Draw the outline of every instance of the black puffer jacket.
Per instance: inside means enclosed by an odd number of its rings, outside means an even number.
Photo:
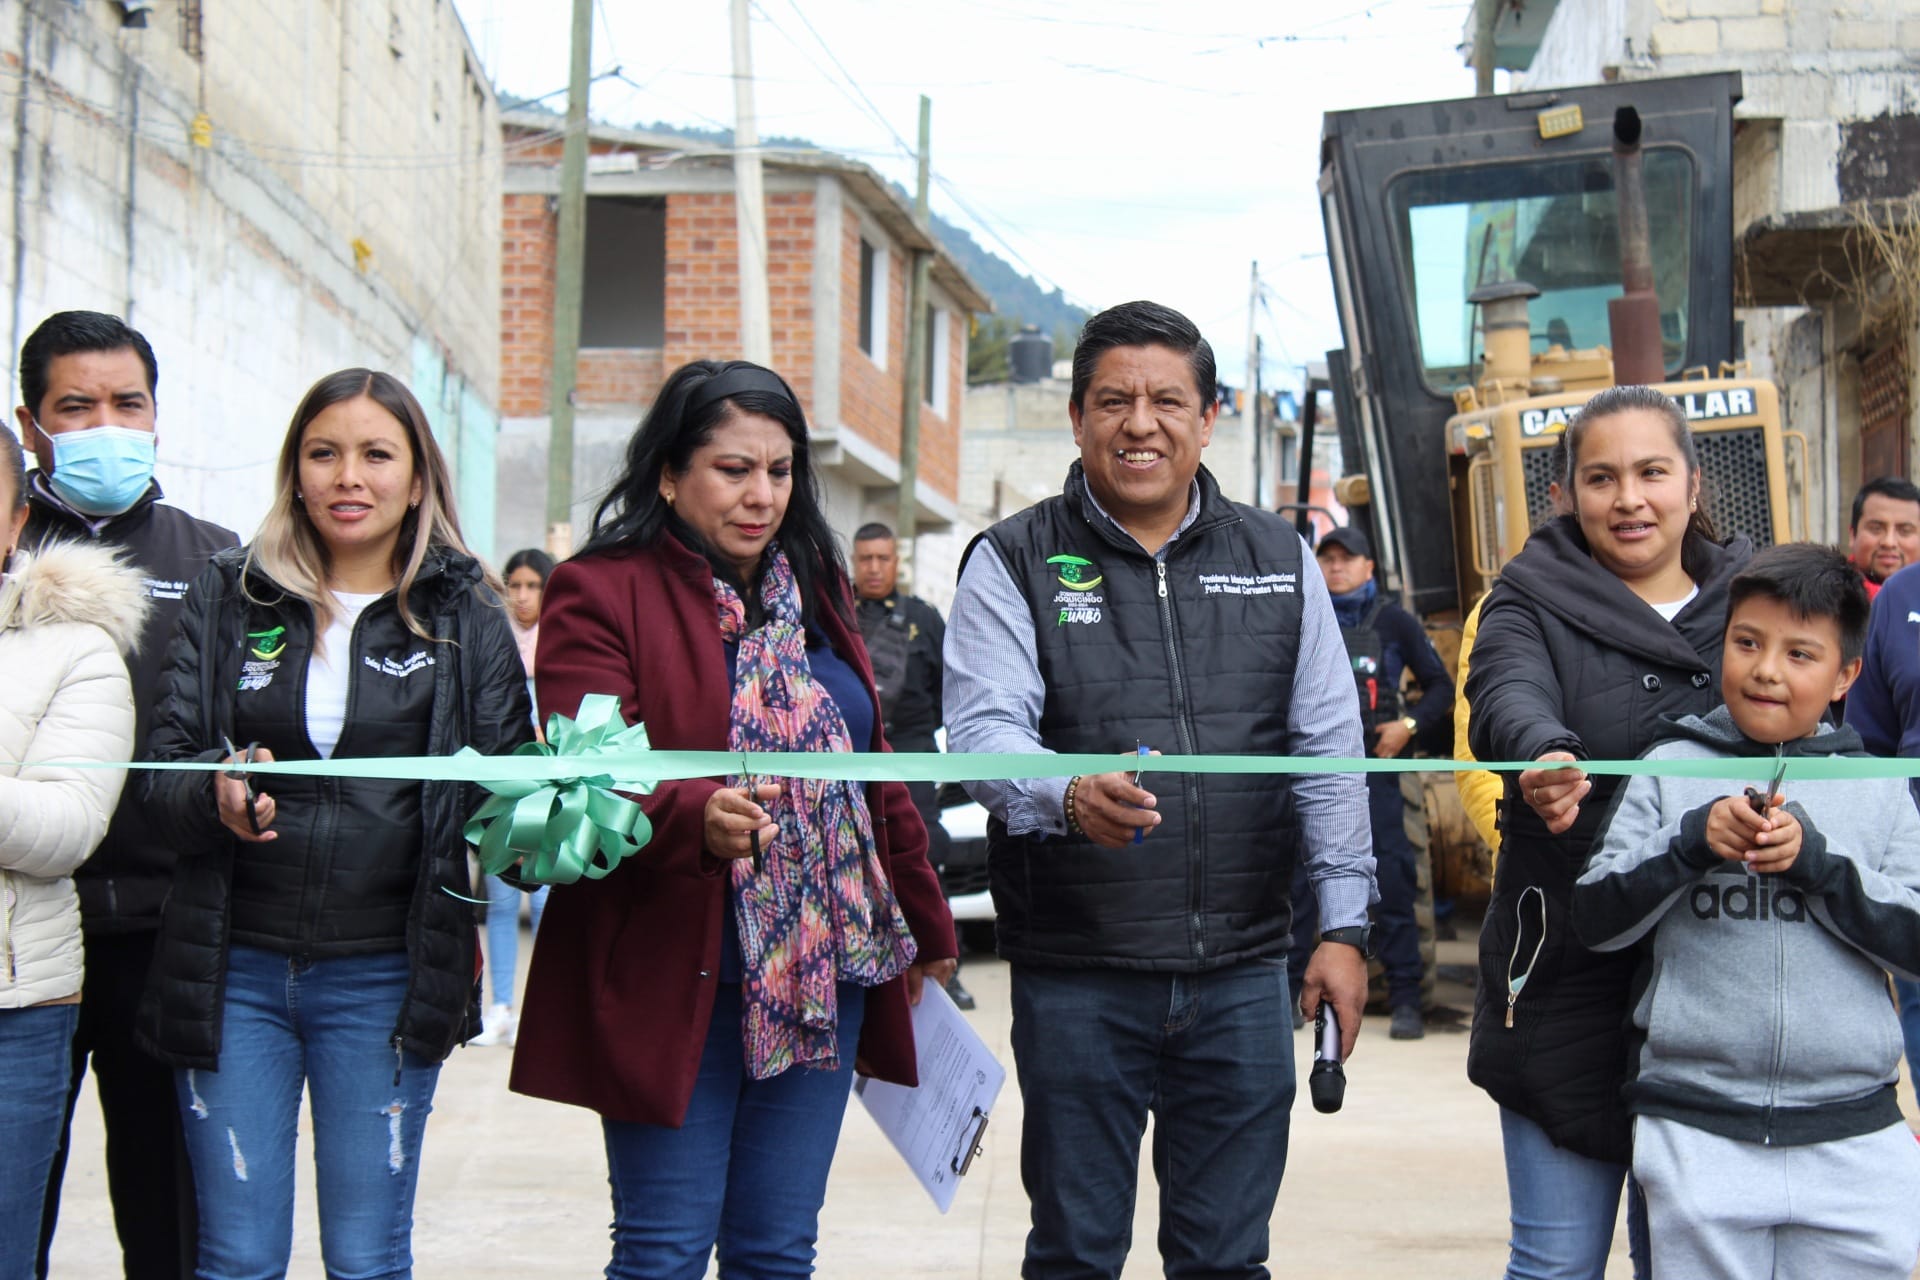
[[[1035,657],[1045,698],[1037,731],[1046,749],[1069,753],[1126,750],[1143,743],[1171,754],[1290,754],[1300,750],[1290,717],[1305,605],[1301,576],[1305,547],[1295,530],[1277,515],[1228,501],[1206,468],[1198,470],[1199,510],[1194,522],[1156,559],[1090,501],[1082,465],[1074,462],[1061,495],[1036,504],[983,532],[1035,619]],[[988,845],[998,953],[1021,964],[1195,973],[1285,952],[1291,939],[1291,870],[1303,851],[1288,780],[1270,775],[1169,775],[1153,787],[1162,821],[1138,845],[1104,849],[1083,835],[1043,837],[1011,834],[998,816],[989,821]]]
[[[1537,529],[1485,599],[1467,683],[1471,748],[1480,760],[1530,760],[1561,749],[1589,759],[1635,759],[1663,735],[1661,716],[1709,713],[1716,705],[1729,582],[1753,552],[1744,537],[1691,555],[1698,594],[1669,624],[1592,557],[1574,516],[1562,516]],[[1556,837],[1517,794],[1517,775],[1507,775],[1500,821],[1504,845],[1480,940],[1480,978],[1469,1057],[1469,1076],[1497,1101],[1541,1125],[1556,1143],[1589,1157],[1624,1163],[1630,1158],[1629,1121],[1620,1092],[1626,1077],[1629,985],[1639,958],[1634,951],[1595,954],[1576,942],[1568,917],[1572,888],[1620,779],[1597,776],[1573,826]],[[1507,1026],[1509,975],[1525,978]]]
[[[219,822],[211,773],[155,772],[141,779],[150,810],[180,854],[137,1027],[144,1048],[174,1065],[212,1070],[218,1065],[227,952],[234,941],[309,957],[405,947],[412,974],[393,1039],[430,1062],[441,1060],[478,1025],[475,930],[463,901],[468,879],[462,825],[480,799],[477,788],[455,783],[390,784],[347,779],[274,779],[261,786],[276,798],[278,839],[264,846],[239,842]],[[391,594],[368,606],[353,630],[354,669],[341,748],[352,755],[448,755],[469,744],[486,755],[503,753],[534,736],[524,673],[504,609],[484,590],[481,566],[469,557],[436,553],[423,566],[409,595],[413,613],[436,641],[425,641],[406,628]],[[242,589],[243,550],[219,555],[193,587],[168,652],[149,750],[153,760],[218,759],[223,735],[237,742],[289,732],[298,740],[285,758],[314,758],[303,728],[305,674],[313,640],[313,611],[256,570]]]

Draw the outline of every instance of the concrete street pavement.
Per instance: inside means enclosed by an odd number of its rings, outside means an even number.
[[[1505,1259],[1506,1207],[1496,1108],[1464,1078],[1465,1031],[1435,1026],[1421,1042],[1391,1042],[1384,1018],[1369,1018],[1349,1070],[1346,1109],[1333,1117],[1314,1113],[1301,1090],[1285,1179],[1273,1221],[1276,1272],[1334,1274],[1346,1280],[1482,1280],[1499,1275]],[[456,1053],[444,1069],[426,1142],[415,1233],[416,1271],[424,1280],[599,1276],[606,1261],[610,1210],[597,1119],[588,1113],[508,1093],[508,1050],[467,1048]],[[980,1000],[974,1023],[1011,1070],[985,1145],[950,1215],[936,1213],[857,1102],[850,1106],[822,1220],[818,1273],[825,1280],[991,1280],[1017,1276],[1028,1215],[1018,1168],[1019,1101],[1008,1043],[1007,970],[996,960],[969,958],[964,978]],[[53,1270],[56,1280],[107,1280],[120,1274],[105,1190],[100,1122],[90,1087],[80,1110]],[[320,1280],[308,1130],[303,1116],[300,1199],[296,1215],[294,1280]],[[1144,1163],[1128,1280],[1157,1276],[1156,1210],[1151,1173]],[[1472,941],[1442,944],[1441,963],[1456,974],[1473,959]],[[1470,1002],[1464,987],[1443,981],[1439,1000],[1463,1011]],[[1607,1280],[1629,1276],[1622,1229]],[[1295,1035],[1298,1069],[1310,1066],[1309,1031]]]

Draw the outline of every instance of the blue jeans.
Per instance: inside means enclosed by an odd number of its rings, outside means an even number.
[[[1152,1162],[1160,1193],[1159,1247],[1167,1277],[1265,1278],[1271,1216],[1285,1164],[1296,1077],[1285,958],[1276,956],[1194,975],[1107,969],[1059,969],[1016,964],[1011,969],[1012,1039],[1024,1109],[1020,1168],[1033,1213],[1022,1274],[1028,1280],[1119,1277],[1131,1242],[1139,1147],[1149,1112],[1155,1117]]]
[[[310,1096],[322,1258],[328,1280],[404,1280],[412,1275],[411,1228],[423,1135],[440,1067],[397,1047],[395,1031],[408,980],[409,962],[404,951],[309,961],[250,947],[232,946],[228,963],[218,1071],[177,1070],[176,1085],[200,1210],[200,1280],[265,1280],[286,1275],[292,1244],[296,1134],[303,1082]]]
[[[531,933],[537,934],[550,889],[544,886],[528,894],[510,885],[498,876],[485,876],[488,908],[487,915],[485,964],[490,974],[491,1003],[514,1005],[514,989],[517,969],[519,908],[522,898],[530,899]]]
[[[834,1071],[794,1068],[763,1082],[746,1074],[741,1027],[741,986],[720,983],[689,1109],[681,1128],[603,1120],[614,1213],[613,1254],[604,1274],[611,1280],[700,1280],[717,1245],[720,1280],[811,1276],[821,1205],[850,1090],[867,991],[852,983],[838,986],[840,1067]]]
[[[71,1042],[78,1024],[80,1005],[76,1004],[0,1009],[0,1280],[31,1280],[35,1276],[41,1219],[49,1173],[64,1127],[66,1098],[72,1074]]]
[[[1602,1280],[1611,1249],[1622,1184],[1628,1188],[1628,1242],[1635,1280],[1647,1280],[1651,1273],[1645,1199],[1625,1166],[1586,1157],[1557,1146],[1536,1123],[1502,1106],[1501,1117],[1512,1231],[1506,1280]]]

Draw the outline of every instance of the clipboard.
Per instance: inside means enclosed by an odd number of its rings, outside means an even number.
[[[912,1014],[920,1086],[911,1089],[863,1077],[854,1083],[855,1094],[943,1215],[949,1210],[974,1159],[984,1152],[983,1142],[993,1107],[1006,1080],[1006,1070],[938,983],[925,983],[921,1001]]]

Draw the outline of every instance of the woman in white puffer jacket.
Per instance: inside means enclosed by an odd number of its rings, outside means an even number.
[[[80,544],[51,544],[34,557],[15,551],[26,515],[22,452],[14,435],[0,427],[0,637],[0,1280],[25,1280],[34,1274],[46,1180],[63,1122],[82,981],[83,952],[78,898],[70,876],[102,840],[126,776],[124,770],[59,767],[65,761],[127,761],[133,749],[134,709],[123,653],[135,643],[148,606],[141,576],[106,549]]]

